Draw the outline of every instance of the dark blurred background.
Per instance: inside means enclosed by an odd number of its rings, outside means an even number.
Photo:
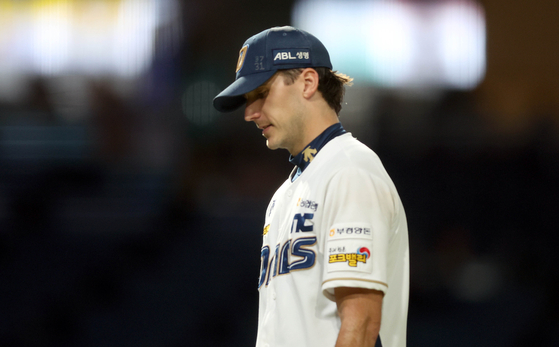
[[[397,186],[407,212],[410,233],[411,281],[408,346],[467,346],[559,346],[557,226],[559,162],[559,3],[555,1],[325,1],[125,0],[67,1],[0,0],[0,346],[252,346],[256,335],[260,238],[265,209],[271,196],[291,171],[287,151],[270,151],[254,126],[243,121],[242,111],[221,115],[210,106],[213,97],[233,80],[239,48],[248,37],[272,26],[293,24],[310,29],[333,51],[340,45],[350,58],[332,53],[334,67],[346,57],[356,84],[348,90],[341,118],[344,127],[378,153]],[[455,63],[458,79],[444,79],[434,47],[443,33],[449,34],[450,64]],[[364,28],[371,24],[383,44],[365,53]],[[397,58],[417,57],[410,64],[388,57],[375,66],[366,65],[380,52],[392,50]],[[417,47],[414,54],[395,44],[408,40]],[[443,9],[451,9],[455,17],[445,17]],[[403,75],[395,68],[413,66]],[[446,23],[443,30],[433,29],[435,23]]]

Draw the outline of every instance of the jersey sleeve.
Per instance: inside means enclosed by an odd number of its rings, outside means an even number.
[[[388,185],[379,177],[362,169],[348,168],[337,172],[328,184],[325,202],[325,227],[329,228],[320,232],[325,233],[324,241],[323,277],[322,290],[324,295],[331,300],[335,300],[334,291],[335,287],[354,287],[379,290],[383,292],[387,291],[387,251],[390,235],[389,235],[395,208],[395,202]]]

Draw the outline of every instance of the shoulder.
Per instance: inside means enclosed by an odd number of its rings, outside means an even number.
[[[337,137],[328,143],[319,154],[317,160],[322,155],[321,161],[325,163],[335,171],[347,169],[361,169],[373,173],[380,173],[384,171],[382,163],[376,153],[370,148],[352,136],[351,132]]]
[[[374,182],[374,185],[388,191],[396,192],[394,185],[379,156],[370,148],[352,136],[350,132],[331,140],[317,156],[315,161],[317,161],[316,170],[322,178],[328,181],[331,188],[341,182],[353,181],[357,183],[367,181]]]

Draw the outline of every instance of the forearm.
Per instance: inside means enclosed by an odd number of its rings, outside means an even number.
[[[383,293],[379,291],[354,288],[342,288],[335,288],[336,301],[341,322],[341,326],[335,347],[373,347],[378,337],[380,329]]]
[[[378,337],[380,327],[380,323],[371,322],[364,320],[351,320],[347,317],[342,323],[335,347],[373,347]]]

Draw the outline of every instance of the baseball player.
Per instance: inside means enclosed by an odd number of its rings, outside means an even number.
[[[214,108],[226,113],[245,105],[245,121],[254,122],[262,132],[270,149],[285,148],[291,153],[289,161],[296,166],[288,178],[273,196],[266,211],[262,237],[261,264],[259,283],[259,318],[256,347],[347,346],[367,346],[404,347],[406,343],[406,328],[409,292],[409,259],[408,232],[404,209],[395,186],[375,153],[344,130],[338,119],[345,87],[353,79],[333,71],[328,52],[319,40],[307,32],[291,27],[275,27],[250,37],[241,48],[236,69],[236,80],[214,98]]]

